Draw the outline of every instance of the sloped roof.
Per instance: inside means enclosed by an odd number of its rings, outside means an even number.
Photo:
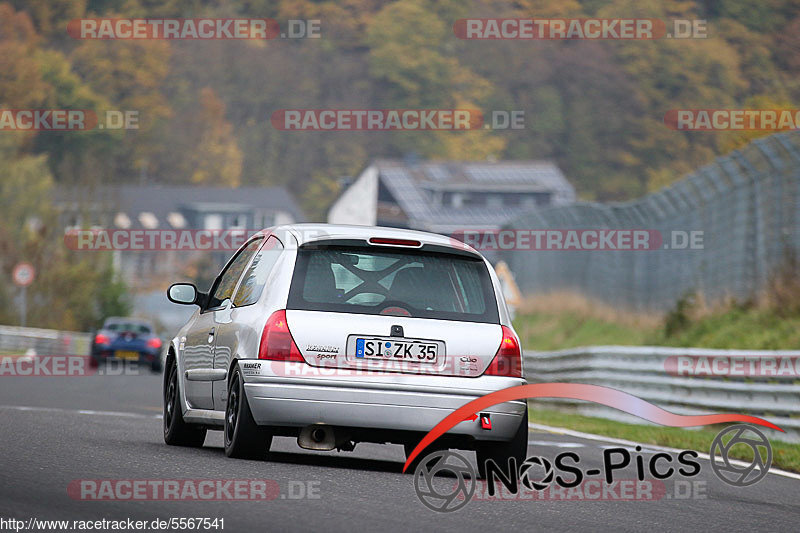
[[[575,198],[575,190],[555,164],[548,161],[519,161],[485,162],[459,161],[410,163],[402,160],[376,160],[373,164],[378,170],[379,177],[411,221],[441,229],[450,226],[478,225],[497,226],[531,209],[527,206],[479,207],[472,206],[460,208],[432,205],[428,191],[525,192],[531,193],[538,192],[553,194],[553,205],[571,204]]]

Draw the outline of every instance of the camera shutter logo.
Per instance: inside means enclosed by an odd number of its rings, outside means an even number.
[[[544,457],[532,456],[525,460],[520,467],[519,472],[521,482],[527,489],[540,491],[545,489],[552,483],[554,476],[554,471],[551,462]],[[539,467],[544,469],[544,475],[541,480],[537,481],[531,479],[531,471],[534,467]]]
[[[430,454],[420,461],[414,473],[415,489],[418,497],[425,506],[437,512],[452,512],[462,508],[472,499],[476,489],[476,477],[475,472],[470,463],[460,454],[447,450],[441,450]],[[441,478],[435,483],[434,477],[440,473],[448,473],[453,475]]]
[[[772,453],[771,446],[766,436],[752,425],[744,424],[737,424],[724,429],[715,437],[710,450],[711,466],[716,475],[725,483],[739,487],[744,487],[756,484],[767,475],[772,461]],[[730,463],[729,454],[731,448],[738,444],[748,445],[753,451],[753,460],[749,465],[743,466],[735,465]],[[725,442],[725,437],[732,434],[731,438]],[[719,456],[721,463],[716,462]]]

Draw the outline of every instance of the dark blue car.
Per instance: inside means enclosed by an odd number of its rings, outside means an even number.
[[[149,365],[153,372],[161,372],[161,355],[162,341],[156,334],[153,325],[145,320],[120,317],[111,317],[106,319],[101,329],[97,331],[92,344],[91,357],[92,366],[96,366],[110,359],[125,361],[134,361],[140,364]]]

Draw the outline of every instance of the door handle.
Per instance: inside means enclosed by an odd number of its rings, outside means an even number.
[[[215,334],[215,328],[213,328],[209,331],[208,336],[208,340],[206,341],[210,344],[211,343],[213,343]]]

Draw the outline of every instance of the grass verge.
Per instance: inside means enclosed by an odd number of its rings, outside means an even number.
[[[785,307],[749,305],[731,303],[717,308],[706,308],[703,303],[684,299],[677,308],[666,315],[627,312],[614,309],[576,294],[560,292],[531,297],[519,307],[514,325],[524,347],[531,350],[552,351],[591,345],[646,345],[727,349],[774,350],[780,349],[787,350],[800,349],[800,312],[785,312]]]
[[[712,425],[696,430],[625,423],[599,418],[550,410],[529,408],[529,418],[531,422],[559,427],[647,444],[652,444],[682,449],[690,449],[707,453],[714,438],[725,425]],[[773,466],[787,471],[800,472],[800,445],[771,440],[773,455]],[[734,446],[731,450],[731,456],[735,458],[750,461],[753,455],[749,448]]]
[[[542,351],[550,351],[590,345],[641,345],[658,333],[662,320],[661,316],[652,316],[624,312],[572,292],[555,292],[529,298],[523,302],[518,309],[514,324],[523,346],[527,349]]]

